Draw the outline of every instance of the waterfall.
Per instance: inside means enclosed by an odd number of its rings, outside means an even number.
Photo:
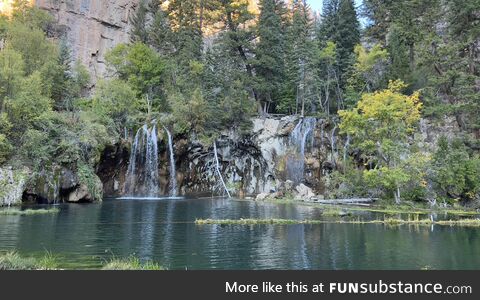
[[[302,182],[304,178],[305,164],[305,153],[307,145],[307,140],[310,138],[311,147],[313,147],[314,141],[314,131],[317,122],[316,118],[310,117],[305,118],[301,119],[292,132],[290,136],[290,145],[292,148],[292,155],[288,158],[287,165],[287,169],[288,179],[292,180],[293,182],[298,183]]]
[[[173,141],[172,136],[169,130],[165,127],[164,128],[168,136],[168,142],[170,157],[169,155],[170,161],[170,191],[169,193],[171,197],[176,197],[177,195],[177,188],[176,175],[175,162],[173,146]]]
[[[132,196],[140,195],[143,196],[158,196],[158,190],[159,179],[158,170],[158,145],[157,130],[155,125],[149,130],[146,124],[137,131],[131,150],[129,166],[127,171],[125,191],[127,195]]]

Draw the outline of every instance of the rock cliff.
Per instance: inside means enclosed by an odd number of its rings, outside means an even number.
[[[139,0],[36,0],[35,3],[39,8],[46,10],[52,14],[57,22],[59,27],[65,38],[72,52],[73,58],[80,60],[91,72],[93,81],[106,75],[106,69],[104,57],[106,52],[116,45],[129,41],[130,23],[130,17],[137,7]]]

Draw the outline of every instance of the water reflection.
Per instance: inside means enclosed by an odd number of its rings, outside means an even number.
[[[95,267],[114,256],[122,257],[134,254],[145,260],[153,260],[170,269],[418,269],[428,266],[435,269],[480,269],[480,229],[471,228],[434,226],[433,230],[427,226],[409,226],[391,227],[382,225],[336,224],[276,226],[270,225],[244,226],[230,226],[212,225],[196,226],[193,222],[196,218],[228,219],[251,218],[281,218],[292,219],[321,218],[321,211],[313,207],[238,201],[223,199],[165,199],[161,200],[135,199],[109,200],[97,205],[62,205],[60,214],[23,216],[0,216],[0,251],[16,249],[30,255],[42,255],[46,249],[68,259],[70,266]]]

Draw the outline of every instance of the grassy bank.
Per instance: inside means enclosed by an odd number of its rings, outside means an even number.
[[[34,215],[51,214],[55,214],[60,212],[61,211],[57,208],[41,209],[30,209],[22,210],[15,208],[10,208],[6,209],[1,209],[0,211],[0,215]]]
[[[436,221],[426,218],[422,219],[418,218],[409,219],[391,218],[384,218],[386,219],[370,220],[345,220],[341,219],[337,220],[302,220],[280,219],[241,219],[237,220],[231,219],[216,220],[212,219],[199,219],[195,221],[195,225],[287,225],[310,224],[326,224],[330,223],[345,224],[369,224],[398,225],[430,225],[451,226],[480,227],[480,219],[447,220],[441,221]]]
[[[0,270],[63,270],[59,267],[61,263],[57,256],[56,256],[50,252],[46,252],[41,258],[27,257],[23,256],[16,252],[12,251],[0,255]],[[161,266],[153,262],[141,262],[137,257],[131,256],[127,258],[113,258],[105,263],[98,269],[103,270],[164,270]]]

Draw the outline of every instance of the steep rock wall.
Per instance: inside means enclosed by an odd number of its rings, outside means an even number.
[[[46,10],[52,14],[60,27],[63,27],[64,36],[72,52],[73,58],[77,59],[87,66],[92,76],[92,80],[95,81],[106,74],[105,58],[105,53],[110,49],[119,44],[124,43],[129,41],[129,33],[131,28],[130,17],[137,7],[139,0],[35,0],[35,4],[40,8]]]
[[[302,119],[294,116],[279,118],[256,118],[252,120],[252,130],[248,135],[242,136],[234,131],[224,131],[217,140],[217,151],[220,164],[220,170],[229,189],[237,195],[242,196],[273,192],[280,190],[287,180],[296,181],[295,184],[303,183],[311,187],[318,193],[324,193],[323,177],[331,168],[338,156],[338,143],[333,143],[335,151],[331,151],[332,144],[330,140],[331,133],[335,126],[321,119],[317,120],[305,148],[305,156],[299,159],[296,145],[292,144],[291,134]],[[219,184],[219,179],[216,173],[213,145],[205,145],[190,137],[176,138],[174,147],[177,175],[177,183],[181,194],[200,193],[212,193],[219,194],[223,193],[223,188]],[[128,143],[107,148],[102,157],[101,162],[97,169],[97,173],[104,185],[104,195],[119,196],[124,194],[125,190],[126,173],[128,168],[130,147]],[[169,166],[167,141],[165,133],[160,129],[158,133],[159,139],[159,191],[163,194],[168,194],[169,181]],[[303,172],[302,178],[293,178],[289,171],[292,164],[302,164]]]

